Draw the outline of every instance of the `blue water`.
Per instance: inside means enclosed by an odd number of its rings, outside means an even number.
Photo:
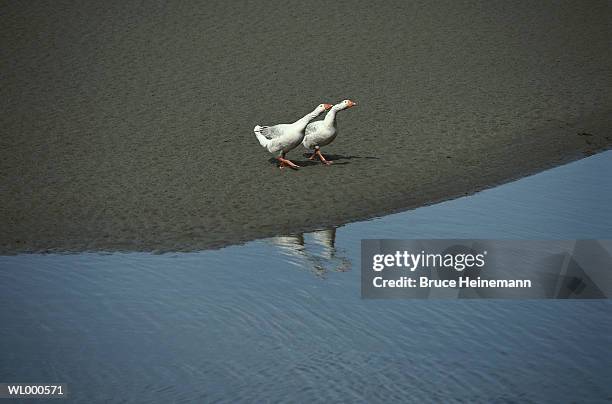
[[[121,254],[31,255],[0,257],[0,382],[67,382],[72,402],[122,401],[127,402],[369,402],[594,402],[612,399],[612,301],[512,301],[360,300],[359,251],[361,238],[521,238],[533,239],[612,238],[612,152],[606,152],[468,197],[334,229],[262,240],[214,251],[157,255],[138,253]]]

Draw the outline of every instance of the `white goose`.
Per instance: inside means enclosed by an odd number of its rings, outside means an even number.
[[[299,168],[299,166],[285,158],[286,153],[298,146],[304,138],[305,134],[305,129],[309,122],[313,120],[323,112],[332,108],[332,104],[320,104],[310,113],[293,123],[289,124],[279,124],[272,126],[255,126],[254,131],[259,143],[271,153],[278,153],[276,158],[280,163],[280,168],[287,166],[294,168]]]
[[[356,103],[350,100],[345,100],[332,107],[323,120],[314,122],[307,125],[305,132],[305,136],[302,143],[309,150],[314,150],[313,154],[308,159],[313,160],[318,156],[323,164],[331,164],[331,161],[327,161],[322,154],[320,150],[320,147],[330,144],[336,137],[338,133],[336,125],[336,113],[339,111],[350,108],[357,105]]]

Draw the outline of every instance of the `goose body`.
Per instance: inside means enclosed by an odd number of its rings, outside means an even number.
[[[285,155],[299,145],[304,140],[306,125],[326,110],[332,108],[331,104],[319,104],[313,111],[296,121],[289,124],[279,124],[271,126],[262,126],[258,125],[254,127],[254,132],[260,144],[270,152],[277,155],[281,168],[288,166],[295,168],[299,167],[289,160],[285,159]]]
[[[324,120],[313,122],[306,126],[305,136],[302,142],[303,146],[309,150],[313,150],[317,147],[325,146],[331,143],[336,138],[338,131],[335,118],[331,124],[326,123]]]
[[[305,130],[305,135],[302,143],[305,148],[314,152],[310,158],[311,160],[318,156],[323,164],[331,164],[331,162],[326,160],[320,151],[320,148],[329,144],[337,137],[338,131],[336,121],[336,114],[340,111],[357,105],[356,103],[350,100],[345,100],[332,107],[323,120],[309,123]]]

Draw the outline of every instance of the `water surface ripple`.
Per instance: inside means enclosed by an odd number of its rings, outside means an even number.
[[[214,251],[157,255],[138,253],[121,254],[27,255],[0,257],[0,344],[2,351],[0,382],[68,382],[71,401],[210,402],[322,401],[365,402],[517,402],[582,402],[612,399],[612,304],[608,301],[506,301],[360,300],[359,241],[363,238],[612,238],[612,152],[607,152],[464,198],[377,219],[313,233],[283,236]]]

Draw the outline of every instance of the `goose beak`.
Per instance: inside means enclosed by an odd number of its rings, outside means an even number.
[[[324,109],[327,110],[331,109],[333,105],[331,104],[324,104]]]
[[[349,104],[348,106],[349,108],[357,105],[357,103],[353,102],[355,101],[349,100]]]

